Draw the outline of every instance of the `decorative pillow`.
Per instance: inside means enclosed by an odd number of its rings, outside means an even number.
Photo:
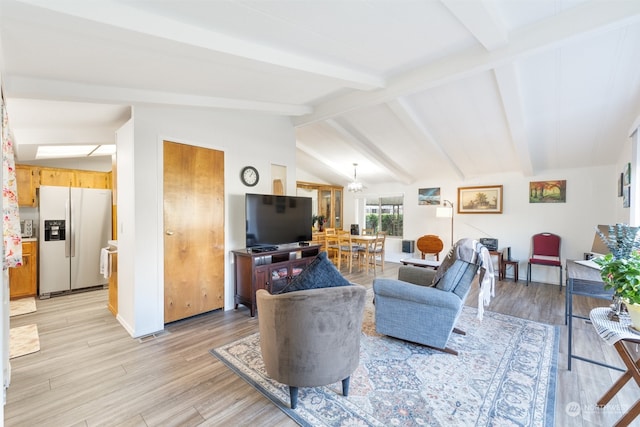
[[[327,252],[320,252],[314,261],[312,261],[306,269],[292,280],[291,282],[278,292],[278,294],[301,290],[340,286],[348,286],[352,284],[343,277],[327,256]]]

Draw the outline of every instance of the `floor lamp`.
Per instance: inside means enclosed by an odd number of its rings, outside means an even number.
[[[453,227],[454,223],[453,212],[453,204],[451,201],[444,199],[442,207],[438,207],[436,211],[436,217],[441,218],[450,218],[451,224],[451,247],[453,247]]]

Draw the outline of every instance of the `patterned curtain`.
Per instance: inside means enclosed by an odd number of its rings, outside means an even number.
[[[4,97],[2,97],[0,108],[2,111],[2,127],[1,132],[2,154],[3,163],[2,168],[2,181],[3,199],[2,203],[3,217],[3,244],[4,248],[3,269],[6,270],[10,267],[22,266],[22,258],[21,233],[15,169],[13,138],[9,128],[8,119]]]

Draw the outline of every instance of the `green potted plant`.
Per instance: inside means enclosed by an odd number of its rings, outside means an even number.
[[[314,224],[317,222],[318,226],[318,231],[322,232],[324,228],[325,220],[325,216],[321,215],[314,215],[312,219]]]
[[[639,227],[632,227],[626,224],[618,224],[609,227],[608,237],[599,230],[596,231],[611,253],[594,260],[601,268],[600,272],[605,285],[605,289],[613,289],[615,296],[624,302],[632,319],[632,323],[635,328],[640,329],[640,242],[638,238]]]

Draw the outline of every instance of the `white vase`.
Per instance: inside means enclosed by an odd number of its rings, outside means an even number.
[[[632,304],[628,302],[625,302],[628,311],[631,318],[632,325],[635,329],[640,331],[640,304]]]

